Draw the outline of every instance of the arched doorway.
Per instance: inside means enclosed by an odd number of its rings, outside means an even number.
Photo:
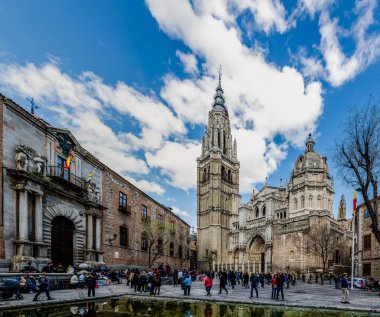
[[[54,265],[60,263],[65,267],[73,264],[73,249],[74,233],[75,227],[73,222],[69,219],[62,216],[58,216],[52,219],[51,240],[51,258]]]
[[[265,271],[265,242],[263,238],[259,236],[255,236],[251,242],[250,246],[249,247],[249,261],[253,272],[260,272],[260,273]]]

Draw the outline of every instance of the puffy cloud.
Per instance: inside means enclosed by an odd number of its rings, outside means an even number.
[[[145,155],[149,166],[153,168],[159,168],[161,175],[167,177],[170,185],[181,188],[186,191],[196,186],[196,158],[201,154],[201,147],[199,143],[192,142],[182,143],[170,141],[167,141],[162,148],[154,152],[147,152]]]
[[[135,179],[129,176],[126,176],[127,180],[129,181],[141,190],[145,192],[153,193],[158,195],[161,196],[165,193],[165,189],[161,186],[158,184],[154,182],[150,182],[144,179],[138,180]]]
[[[181,210],[177,207],[175,206],[170,207],[172,208],[173,213],[174,213],[179,216],[184,217],[188,217],[190,216],[189,212]]]
[[[195,75],[198,74],[197,61],[197,60],[194,54],[187,54],[177,50],[176,53],[177,57],[178,56],[184,67],[184,71],[189,74],[191,75]]]

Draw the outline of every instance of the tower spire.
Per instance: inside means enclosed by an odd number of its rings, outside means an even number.
[[[220,65],[218,69],[218,74],[219,80],[217,88],[216,87],[216,92],[214,96],[214,100],[212,109],[222,111],[228,114],[227,108],[225,102],[225,98],[223,94],[224,92],[221,85],[222,69]]]
[[[306,152],[314,152],[314,144],[315,142],[313,141],[311,133],[309,133],[307,142],[306,143]]]

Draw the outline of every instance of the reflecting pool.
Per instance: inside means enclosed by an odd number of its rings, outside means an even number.
[[[117,317],[126,316],[179,317],[190,317],[194,316],[205,317],[241,317],[250,316],[258,317],[262,316],[267,317],[362,317],[378,317],[380,313],[363,313],[348,311],[341,311],[314,309],[305,309],[281,306],[267,306],[229,303],[214,303],[183,301],[153,300],[148,299],[144,300],[140,300],[121,297],[121,298],[64,305],[41,306],[29,309],[0,310],[0,316],[9,317],[40,317],[81,316],[113,316]]]

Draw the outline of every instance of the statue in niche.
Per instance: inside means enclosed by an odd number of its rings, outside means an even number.
[[[43,156],[38,154],[35,150],[25,145],[19,145],[15,150],[15,160],[16,170],[19,170],[27,172],[34,173],[42,175],[44,174],[45,160]]]

